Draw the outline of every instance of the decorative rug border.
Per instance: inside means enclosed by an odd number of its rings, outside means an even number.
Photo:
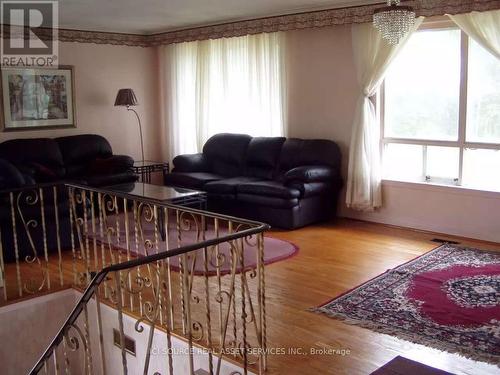
[[[333,312],[323,307],[337,299],[352,293],[357,289],[375,281],[385,276],[393,270],[412,263],[428,256],[446,246],[448,244],[442,244],[412,259],[386,271],[354,287],[323,303],[306,310],[318,314],[323,314],[331,318],[334,318],[347,324],[369,329],[375,332],[388,335],[433,349],[444,351],[454,354],[457,354],[469,359],[488,363],[500,367],[499,356],[481,352],[472,352],[457,345],[452,344],[422,336],[413,334],[396,327],[387,326],[368,320],[353,318],[344,313],[337,312]],[[491,253],[492,251],[485,250],[464,246],[454,245],[455,247],[465,249],[473,249],[476,251]]]
[[[498,356],[490,355],[486,353],[474,352],[462,349],[461,347],[438,340],[431,339],[416,335],[413,335],[400,329],[381,325],[367,320],[361,320],[353,319],[342,313],[334,313],[318,307],[308,309],[308,311],[319,314],[323,314],[329,317],[337,319],[347,324],[369,329],[375,332],[388,335],[400,339],[408,341],[415,344],[426,346],[426,348],[434,349],[448,352],[453,354],[457,354],[469,359],[477,361],[486,362],[490,364],[495,365],[500,368],[500,365]]]
[[[119,45],[141,47],[151,47],[198,40],[214,39],[273,32],[305,29],[359,23],[371,22],[374,10],[385,4],[381,2],[376,4],[312,11],[231,22],[164,32],[146,35],[65,29],[58,29],[58,39],[62,42],[71,42]],[[403,3],[414,8],[417,16],[423,16],[428,17],[449,14],[467,13],[473,11],[484,11],[500,9],[500,0],[411,0]],[[48,29],[38,28],[38,36],[42,38],[48,38],[52,35],[52,31]],[[2,38],[10,38],[9,28],[2,28]]]

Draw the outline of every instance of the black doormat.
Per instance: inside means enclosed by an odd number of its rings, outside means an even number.
[[[380,368],[371,373],[371,375],[453,375],[451,373],[428,366],[408,359],[400,356],[398,356]]]

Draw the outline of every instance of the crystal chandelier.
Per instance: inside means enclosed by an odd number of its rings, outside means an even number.
[[[415,13],[412,7],[399,5],[401,0],[387,0],[387,6],[382,8],[376,9],[373,16],[373,24],[375,28],[379,30],[382,35],[382,38],[386,40],[391,45],[396,45],[407,34],[414,24],[415,20]]]

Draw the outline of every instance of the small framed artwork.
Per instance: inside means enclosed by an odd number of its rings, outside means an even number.
[[[2,95],[4,131],[11,131],[76,127],[74,91],[74,70],[72,66],[61,66],[57,69],[53,68],[1,68]]]

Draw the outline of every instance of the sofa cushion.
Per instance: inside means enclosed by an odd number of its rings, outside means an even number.
[[[134,173],[130,172],[122,172],[124,173],[119,173],[99,175],[93,175],[83,176],[75,180],[76,182],[95,187],[102,187],[115,185],[127,183],[136,181],[137,177]]]
[[[206,143],[203,148],[203,153],[207,158],[210,165],[211,172],[217,174],[224,176],[232,177],[241,175],[247,148],[251,138],[250,136],[242,134],[236,134],[223,133],[212,136]]]
[[[35,185],[36,183],[36,181],[33,176],[24,174],[23,175],[25,181],[25,185],[27,186],[31,185]]]
[[[125,172],[131,169],[135,161],[130,156],[122,155],[114,155],[110,157],[103,159],[99,158],[91,161],[87,168],[87,173],[93,175],[99,175],[113,173],[118,173]]]
[[[23,186],[25,183],[25,179],[19,170],[8,161],[4,159],[0,159],[0,189],[13,188],[17,188]]]
[[[87,162],[84,164],[74,164],[66,166],[66,174],[67,178],[71,178],[80,177],[86,174],[88,166]]]
[[[63,177],[65,173],[63,158],[58,145],[53,139],[45,138],[32,138],[30,139],[15,139],[6,141],[0,144],[0,158],[6,159],[19,168],[30,167],[30,163],[36,163],[48,168],[52,171],[59,177]]]
[[[164,181],[165,185],[170,186],[176,186],[195,189],[200,189],[207,183],[212,181],[221,180],[225,178],[223,176],[211,173],[198,172],[192,173],[181,173],[177,172],[175,173],[171,173],[166,175]]]
[[[236,194],[238,186],[242,184],[254,181],[257,181],[257,178],[252,177],[248,177],[240,176],[242,177],[237,177],[215,181],[209,182],[204,185],[203,190],[209,193],[222,194]]]
[[[238,193],[237,196],[237,200],[243,202],[255,205],[261,206],[265,206],[277,208],[291,208],[297,206],[299,202],[298,198],[284,198],[274,197],[259,195],[252,194]]]
[[[108,158],[112,156],[112,149],[108,141],[103,137],[99,135],[89,134],[82,135],[78,135],[56,138],[55,141],[59,146],[65,165],[79,164],[83,164],[98,158]]]
[[[287,138],[281,137],[253,137],[249,144],[246,152],[245,169],[245,175],[267,179],[272,179],[277,167],[277,165],[282,145]]]
[[[30,173],[29,175],[33,176],[34,180],[38,182],[45,183],[54,182],[59,180],[59,176],[56,170],[50,167],[40,163],[36,162],[31,162],[27,165],[33,170],[33,174]]]
[[[282,183],[277,181],[258,181],[256,182],[252,182],[239,185],[237,188],[238,193],[260,195],[290,199],[291,198],[298,198],[300,195],[300,191],[295,188],[286,186]]]

